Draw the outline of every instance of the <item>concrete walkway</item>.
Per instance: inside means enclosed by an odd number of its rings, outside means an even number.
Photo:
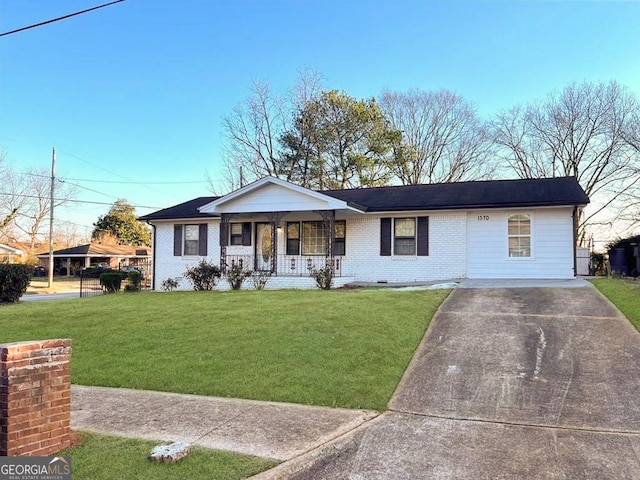
[[[366,421],[375,417],[378,412],[307,406],[282,403],[253,401],[168,393],[97,387],[72,386],[72,420],[71,425],[73,429],[168,442],[179,441],[193,443],[201,446],[284,461],[303,454],[352,430]]]
[[[515,285],[508,282],[511,288],[483,288],[478,284],[456,289],[439,310],[390,404],[391,410],[317,450],[258,475],[255,479],[357,479],[361,480],[426,479],[640,479],[640,333],[593,287]]]

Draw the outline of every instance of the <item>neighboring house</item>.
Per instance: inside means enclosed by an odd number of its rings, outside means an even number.
[[[0,243],[0,263],[12,263],[20,258],[25,255],[25,252],[17,248],[12,247],[8,245]]]
[[[135,265],[146,266],[152,259],[151,248],[143,246],[117,245],[110,245],[91,243],[54,251],[54,273],[58,275],[73,275],[83,268],[98,265],[116,269],[129,265]],[[36,255],[42,267],[49,269],[49,252]]]
[[[571,278],[575,275],[576,215],[590,200],[573,177],[538,179],[484,181],[355,189],[317,192],[271,177],[266,177],[221,197],[202,197],[140,217],[154,227],[154,288],[167,278],[178,278],[182,289],[191,287],[183,278],[184,271],[202,259],[227,267],[240,262],[245,269],[272,273],[267,288],[306,288],[314,285],[309,275],[309,268],[320,268],[328,262],[335,270],[335,287],[354,282],[395,283],[467,278]]]

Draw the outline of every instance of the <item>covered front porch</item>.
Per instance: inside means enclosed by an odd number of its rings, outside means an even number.
[[[219,215],[220,221],[219,233],[220,265],[223,275],[234,266],[239,266],[246,271],[264,272],[272,277],[309,278],[314,270],[331,269],[334,279],[351,277],[348,267],[347,242],[348,220],[362,214],[362,210],[341,200],[272,178],[268,178],[254,183],[216,200],[200,208],[200,212]]]

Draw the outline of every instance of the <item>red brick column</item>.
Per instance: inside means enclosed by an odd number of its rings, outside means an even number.
[[[70,369],[71,341],[66,339],[0,344],[0,456],[49,456],[71,445],[70,426],[71,398]]]

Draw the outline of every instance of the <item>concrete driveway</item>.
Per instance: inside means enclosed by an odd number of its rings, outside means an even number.
[[[390,404],[390,411],[326,446],[263,474],[257,478],[332,479],[640,479],[640,334],[594,287],[577,288],[457,288],[440,308]]]

